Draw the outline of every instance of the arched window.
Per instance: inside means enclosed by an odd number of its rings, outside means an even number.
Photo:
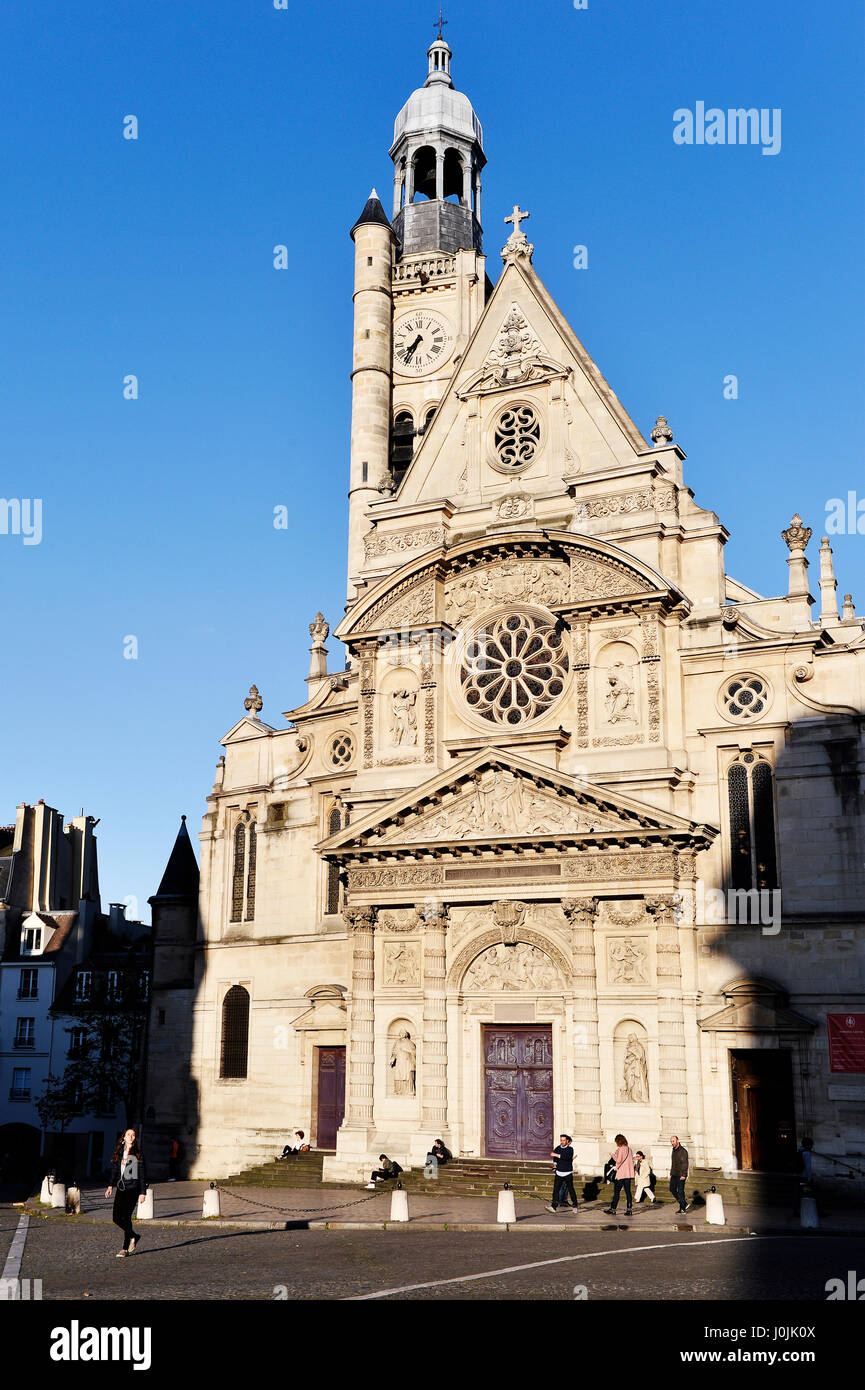
[[[336,914],[340,911],[341,903],[341,888],[339,864],[330,861],[327,866],[326,894],[325,911],[329,914]],[[328,817],[328,834],[333,835],[349,824],[349,812],[343,809],[340,804],[335,804]]]
[[[231,1079],[245,1079],[247,1075],[250,996],[247,990],[240,985],[230,987],[224,998],[222,1008],[222,1023],[220,1057],[220,1078]]]
[[[413,158],[413,168],[414,176],[412,201],[416,201],[420,196],[434,201],[436,195],[436,181],[437,163],[436,150],[430,146],[423,146],[416,151]]]
[[[245,873],[246,843],[246,825],[241,821],[235,826],[234,839],[234,856],[232,880],[232,893],[231,922],[242,921],[243,909]]]
[[[772,890],[778,887],[773,780],[771,765],[759,755],[749,751],[741,754],[728,770],[731,878],[733,889],[761,889]]]
[[[256,841],[255,824],[248,811],[243,813],[234,830],[230,922],[244,921],[244,905],[246,921],[254,920],[256,877]]]
[[[399,483],[404,475],[413,457],[415,432],[413,415],[408,411],[401,411],[395,416],[391,437],[391,471],[395,482]]]

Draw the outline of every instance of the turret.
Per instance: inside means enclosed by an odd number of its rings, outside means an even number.
[[[355,246],[354,331],[349,509],[348,600],[355,598],[357,579],[364,561],[363,535],[366,529],[362,520],[369,502],[378,499],[380,485],[388,486],[392,380],[393,313],[392,276],[394,233],[374,188],[351,233]]]

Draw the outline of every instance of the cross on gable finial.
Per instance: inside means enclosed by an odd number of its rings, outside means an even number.
[[[439,16],[434,22],[434,26],[438,28],[438,33],[437,37],[441,40],[443,37],[442,31],[449,21],[444,20],[442,7],[440,4]]]
[[[504,222],[514,224],[514,235],[523,236],[521,225],[522,220],[529,218],[531,214],[521,210],[518,204],[514,206],[512,215],[505,217]]]

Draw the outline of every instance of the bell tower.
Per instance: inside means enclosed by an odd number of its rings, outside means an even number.
[[[428,49],[428,73],[424,86],[414,91],[396,118],[391,156],[395,167],[394,182],[393,224],[400,256],[432,251],[453,253],[459,250],[482,251],[481,204],[481,172],[485,163],[482,127],[467,96],[455,90],[451,76],[451,48],[441,36]]]

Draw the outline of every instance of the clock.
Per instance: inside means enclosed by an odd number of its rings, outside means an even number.
[[[397,372],[405,375],[420,376],[432,371],[447,360],[453,347],[453,337],[447,322],[439,315],[424,308],[412,311],[400,319],[396,325],[394,337],[394,365]]]

